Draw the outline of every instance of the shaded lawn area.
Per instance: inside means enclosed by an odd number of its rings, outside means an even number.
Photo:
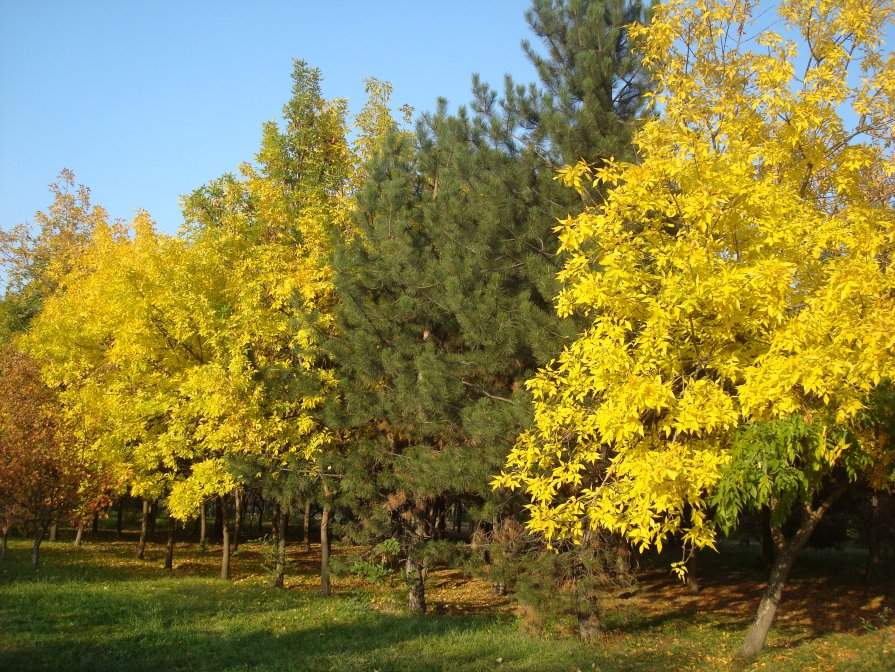
[[[43,566],[36,574],[30,570],[28,541],[14,540],[8,560],[0,566],[0,670],[27,672],[33,670],[188,670],[207,671],[339,670],[443,670],[620,671],[669,672],[681,670],[895,670],[895,614],[891,614],[891,587],[862,591],[843,573],[812,565],[787,593],[764,654],[746,666],[732,659],[759,596],[760,571],[717,563],[703,578],[704,591],[690,597],[663,572],[647,572],[634,599],[606,602],[606,634],[589,645],[561,633],[527,633],[507,606],[498,601],[486,610],[490,592],[486,583],[470,581],[457,590],[463,579],[457,572],[434,573],[429,582],[435,615],[416,618],[394,607],[400,600],[400,581],[367,586],[355,579],[337,580],[337,595],[329,600],[316,595],[315,554],[293,548],[293,577],[285,591],[267,587],[256,546],[245,544],[234,562],[234,581],[215,579],[217,554],[197,552],[194,545],[179,547],[173,573],[162,570],[162,546],[151,546],[145,562],[135,560],[131,543],[45,544]],[[476,602],[475,609],[464,609],[463,600]]]

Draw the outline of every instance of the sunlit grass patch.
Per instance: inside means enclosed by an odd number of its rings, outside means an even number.
[[[856,602],[836,604],[829,588],[825,593],[831,619],[825,628],[811,609],[824,607],[822,577],[803,579],[786,598],[799,618],[784,619],[772,630],[765,653],[747,666],[733,660],[756,596],[754,584],[722,581],[724,572],[706,574],[706,589],[694,598],[656,572],[645,577],[640,591],[630,599],[607,600],[603,634],[588,645],[557,629],[536,634],[520,627],[519,617],[489,597],[487,584],[468,582],[455,570],[438,570],[430,579],[434,615],[418,618],[400,610],[400,579],[364,584],[355,577],[336,580],[336,596],[328,600],[317,593],[316,554],[294,547],[293,575],[285,591],[270,588],[251,543],[244,544],[234,563],[234,580],[216,579],[218,556],[215,547],[201,553],[193,543],[179,547],[173,572],[162,569],[162,546],[151,546],[144,562],[135,559],[132,542],[90,543],[78,549],[67,543],[46,544],[43,567],[36,573],[30,569],[28,541],[13,540],[8,559],[0,568],[0,670],[31,671],[157,670],[176,671],[372,670],[465,672],[482,670],[675,672],[679,670],[888,671],[895,656],[895,627],[885,611],[891,597],[883,589],[848,629],[832,621]],[[798,596],[816,582],[821,592]]]

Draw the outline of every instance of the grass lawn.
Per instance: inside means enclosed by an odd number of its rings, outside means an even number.
[[[763,654],[746,666],[732,659],[760,595],[761,573],[739,557],[733,565],[707,561],[702,593],[691,597],[663,571],[647,571],[634,598],[606,602],[605,634],[589,645],[560,632],[532,633],[523,629],[509,602],[494,599],[487,585],[448,570],[432,573],[427,584],[433,615],[418,618],[401,612],[398,581],[366,585],[358,579],[335,579],[336,596],[327,600],[316,594],[316,552],[293,547],[294,568],[285,590],[270,589],[261,568],[257,545],[244,544],[233,563],[233,581],[217,580],[217,548],[201,554],[193,544],[178,546],[174,571],[163,570],[163,546],[150,544],[145,562],[136,560],[132,543],[108,539],[76,548],[68,543],[43,543],[41,569],[36,573],[30,569],[30,543],[11,539],[8,559],[0,565],[0,670],[5,672],[114,670],[139,671],[408,670],[644,671],[715,670],[875,670],[895,671],[895,597],[891,580],[871,589],[859,584],[855,561],[842,554],[809,556],[791,583]]]

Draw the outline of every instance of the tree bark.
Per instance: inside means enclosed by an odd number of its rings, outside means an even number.
[[[99,531],[99,514],[95,512],[93,517],[92,526],[92,533],[96,535]]]
[[[257,532],[260,537],[263,531],[263,520],[265,509],[265,502],[264,498],[259,495],[258,500],[258,530]]]
[[[148,532],[148,540],[153,541],[155,537],[155,529],[157,520],[158,506],[158,501],[157,499],[150,502],[150,508]]]
[[[692,549],[686,564],[687,571],[686,578],[686,587],[689,593],[694,595],[700,593],[700,587],[698,577],[698,558],[696,549]]]
[[[219,497],[216,501],[214,526],[213,530],[214,540],[223,539],[223,530],[226,526],[223,522],[223,514],[221,510],[222,506],[222,497]]]
[[[176,531],[176,519],[169,514],[169,527],[164,566],[165,570],[173,570],[173,562]]]
[[[227,504],[226,495],[220,495],[218,505],[219,519],[221,523],[222,545],[222,550],[221,571],[220,575],[222,579],[230,579],[230,547],[229,528],[227,518]]]
[[[276,559],[274,583],[274,587],[279,588],[284,588],[284,581],[286,561],[286,515],[282,510],[281,504],[277,502],[274,508],[274,518],[276,521]]]
[[[765,566],[769,568],[773,566],[775,560],[776,552],[775,544],[771,527],[771,514],[769,508],[764,508],[761,513],[762,535],[762,558]]]
[[[0,544],[0,562],[6,559],[8,545],[7,541],[8,541],[9,528],[4,528],[2,532],[2,544]]]
[[[405,570],[406,579],[408,586],[408,608],[412,613],[426,614],[426,609],[425,594],[423,574],[423,565],[416,553],[412,552],[407,555]]]
[[[312,507],[310,499],[309,497],[305,502],[304,510],[303,527],[304,542],[308,551],[311,549],[311,539],[310,535]]]
[[[84,527],[83,523],[79,523],[76,531],[76,535],[72,545],[79,546],[82,544],[83,532]]]
[[[408,545],[405,567],[405,578],[408,588],[408,608],[412,613],[425,614],[426,610],[424,570],[423,561],[419,554],[418,543],[425,538],[425,525],[420,511],[421,507],[417,505],[412,512],[413,528],[414,537]]]
[[[145,555],[145,550],[147,539],[148,524],[150,509],[150,503],[148,499],[143,499],[143,503],[141,529],[137,552],[137,558],[143,560]]]
[[[233,547],[234,552],[238,552],[240,534],[243,516],[243,495],[242,488],[238,486],[234,488],[235,507],[234,518]]]
[[[58,539],[58,523],[54,522],[51,525],[49,529],[49,536],[48,541],[52,542],[56,542]]]
[[[207,542],[207,517],[206,513],[207,509],[207,502],[203,501],[200,510],[200,525],[199,536],[200,534],[199,543],[200,547],[204,547]]]
[[[329,533],[330,511],[330,506],[329,501],[325,501],[323,505],[320,528],[321,568],[321,591],[324,596],[331,596],[331,589],[329,560],[330,554],[330,537]]]
[[[38,531],[37,535],[34,540],[32,558],[32,566],[35,571],[39,568],[40,546],[46,533],[46,527],[41,526]]]
[[[749,659],[755,657],[762,649],[779,605],[788,575],[796,559],[824,514],[845,491],[845,485],[836,488],[815,510],[808,504],[803,505],[800,527],[790,539],[785,538],[781,524],[771,524],[770,528],[773,536],[776,552],[767,587],[759,605],[755,618],[747,633],[742,647],[738,655],[742,658]]]

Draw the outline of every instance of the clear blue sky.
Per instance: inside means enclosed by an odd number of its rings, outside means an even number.
[[[253,158],[259,146],[262,122],[277,117],[290,94],[292,59],[302,59],[322,70],[326,97],[345,97],[355,112],[364,101],[363,79],[372,76],[393,82],[395,104],[409,103],[418,111],[432,109],[437,96],[447,97],[453,106],[468,102],[473,71],[500,89],[507,71],[520,81],[531,81],[534,74],[519,45],[530,33],[523,17],[528,0],[337,0],[323,1],[139,0],[0,0],[0,227],[33,221],[33,214],[51,203],[47,187],[62,168],[70,168],[113,217],[130,219],[138,208],[147,209],[163,230],[174,233],[181,222],[177,197]]]

